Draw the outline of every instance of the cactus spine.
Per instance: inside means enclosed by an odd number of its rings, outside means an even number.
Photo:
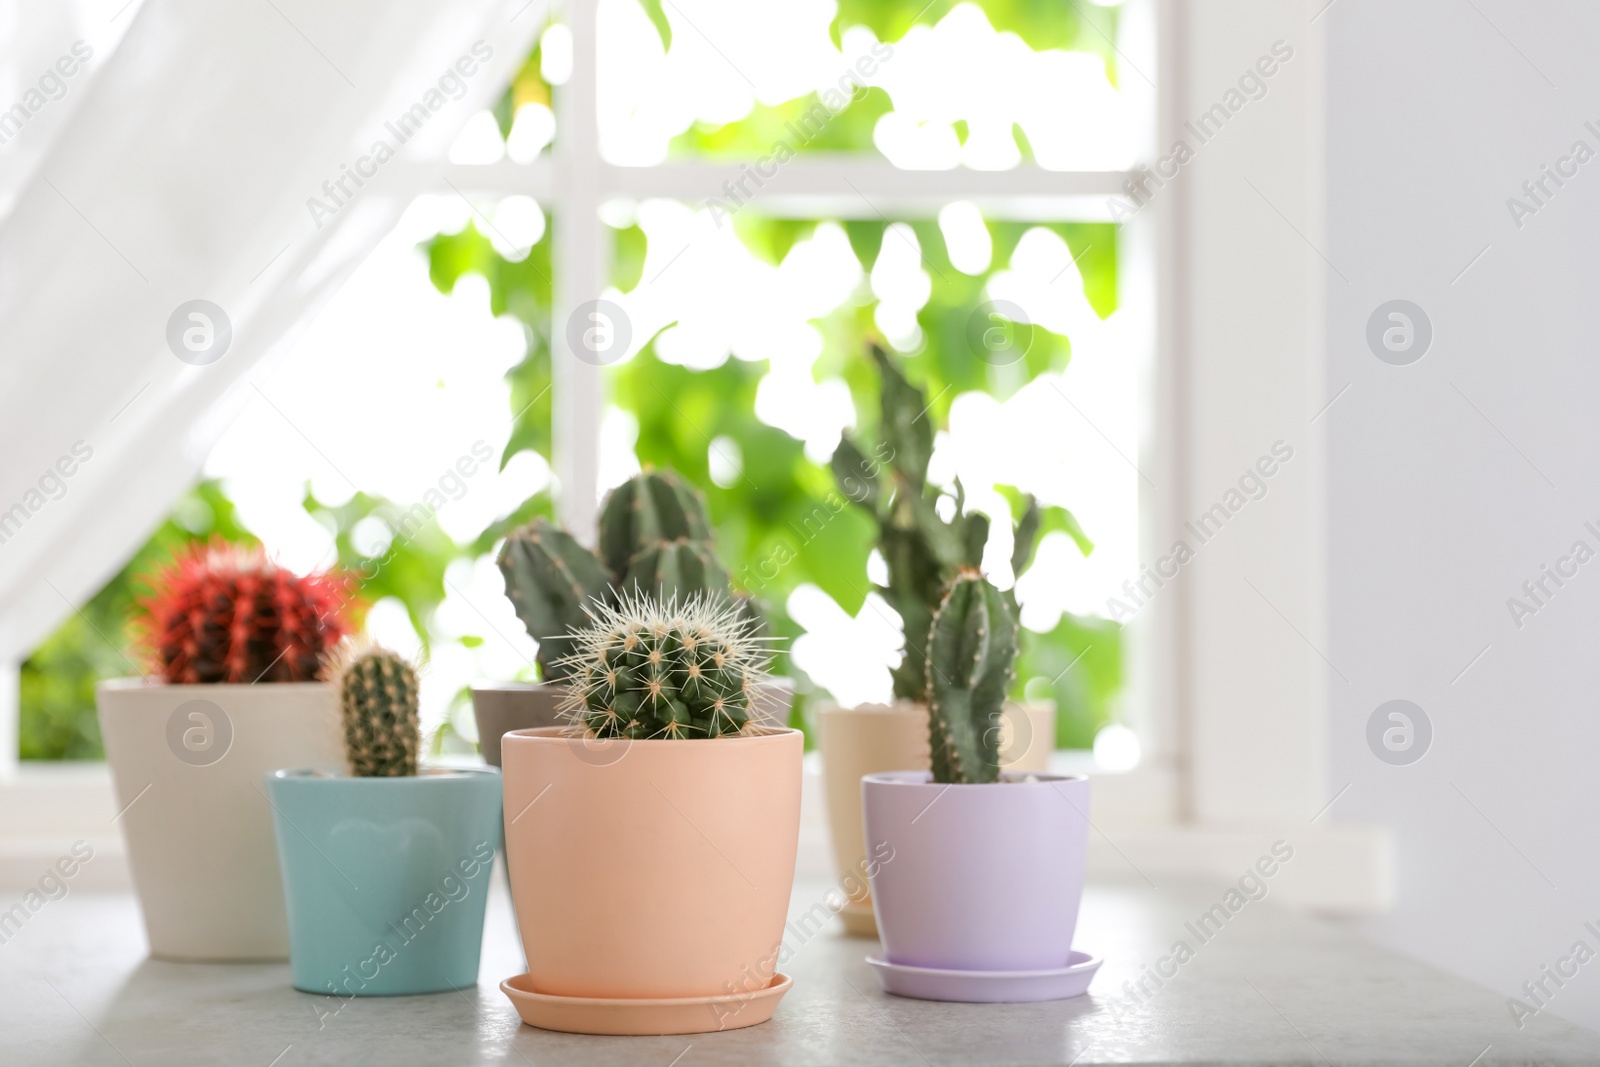
[[[953,494],[954,514],[948,521],[940,517],[936,506],[942,492],[928,484],[927,473],[933,450],[934,431],[925,392],[910,383],[889,355],[876,344],[870,350],[881,376],[879,441],[869,454],[848,436],[842,439],[830,462],[841,493],[866,510],[878,526],[878,546],[888,570],[888,583],[877,590],[901,617],[907,642],[901,664],[892,671],[894,696],[903,700],[923,700],[928,688],[927,648],[923,644],[950,579],[963,569],[978,567],[989,532],[989,519],[981,513],[964,511],[964,493],[958,480]],[[1031,495],[1024,498],[1024,513],[1014,530],[1013,570],[1019,576],[1031,560],[1041,521],[1040,508]]]
[[[415,776],[420,745],[418,680],[414,669],[403,657],[387,649],[372,647],[349,655],[338,667],[338,686],[347,754],[353,775],[364,777]]]
[[[593,609],[593,625],[575,635],[579,649],[567,659],[567,691],[563,709],[569,719],[588,734],[599,738],[668,739],[713,738],[741,733],[750,721],[750,703],[767,657],[763,639],[752,634],[753,623],[733,604],[695,594],[683,602],[630,592],[623,594],[617,607],[599,603]]]
[[[733,602],[728,576],[716,556],[704,498],[670,472],[646,470],[611,492],[599,517],[599,553],[592,552],[545,519],[539,519],[510,533],[497,561],[513,606],[531,636],[539,643],[538,662],[543,680],[556,682],[569,676],[576,646],[570,634],[590,622],[584,610],[596,603],[614,608],[633,592],[684,603],[698,594]],[[755,615],[747,605],[740,614]]]
[[[1001,713],[1017,655],[1017,624],[1007,595],[991,585],[977,570],[963,569],[951,583],[935,615],[927,641],[928,665],[927,698],[934,782],[942,783],[989,783],[999,781]]]

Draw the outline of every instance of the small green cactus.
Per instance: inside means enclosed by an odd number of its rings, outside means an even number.
[[[878,547],[888,570],[888,583],[878,591],[901,617],[907,638],[902,663],[891,671],[894,695],[901,700],[921,700],[928,688],[927,649],[922,646],[950,579],[962,569],[979,567],[989,531],[989,519],[981,513],[965,511],[965,495],[958,479],[952,496],[953,514],[948,521],[939,516],[937,504],[943,493],[928,484],[927,473],[933,451],[934,427],[925,392],[910,383],[891,357],[876,344],[870,350],[880,376],[880,441],[870,455],[848,437],[843,438],[830,461],[840,491],[868,512],[878,526]],[[1041,508],[1031,495],[1021,496],[1022,514],[1015,527],[1012,567],[1018,577],[1031,562],[1042,521]],[[1051,509],[1062,527],[1076,532],[1077,522],[1063,509]]]
[[[741,605],[741,615],[760,625],[760,615],[746,599],[732,597],[728,576],[715,554],[711,529],[704,499],[671,472],[646,470],[615,489],[609,496],[598,519],[599,553],[592,552],[542,517],[510,533],[497,561],[516,612],[539,647],[537,661],[545,681],[566,679],[575,650],[572,633],[588,625],[587,608],[596,603],[616,607],[626,595],[637,593],[685,603],[698,593]]]
[[[934,782],[942,783],[988,783],[999,781],[1001,713],[1017,655],[1017,625],[1008,594],[1001,592],[974,569],[964,569],[952,580],[936,613],[927,640],[928,666],[927,697]]]
[[[419,749],[419,691],[416,671],[401,655],[380,647],[374,646],[346,653],[336,671],[347,754],[353,775],[361,777],[399,777],[416,775]]]
[[[579,648],[566,662],[567,691],[563,712],[588,735],[602,738],[663,739],[714,738],[742,733],[750,722],[750,705],[768,656],[764,638],[754,635],[752,622],[728,601],[696,594],[683,601],[625,592],[615,607],[600,602],[591,607],[593,625],[573,636]]]

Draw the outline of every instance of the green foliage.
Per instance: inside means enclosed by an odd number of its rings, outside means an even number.
[[[1021,652],[1017,664],[1013,697],[1030,703],[1052,701],[1057,711],[1056,748],[1089,749],[1099,728],[1116,717],[1116,705],[1123,683],[1121,624],[1108,620],[1063,613],[1054,628],[1043,634],[1020,628]]]
[[[462,555],[460,549],[435,521],[433,508],[419,502],[408,507],[359,491],[344,503],[336,506],[322,503],[307,486],[302,507],[333,533],[337,567],[355,578],[359,598],[368,605],[392,596],[405,606],[410,623],[428,647],[428,618],[446,596],[445,572],[450,562]],[[369,517],[380,520],[390,531],[387,542],[368,556],[356,548],[352,534],[358,523]]]
[[[837,46],[844,28],[854,25],[867,25],[880,41],[898,42],[913,25],[934,26],[961,2],[976,2],[996,30],[1015,33],[1034,50],[1057,49],[1095,52],[1109,60],[1114,54],[1117,14],[1114,8],[1055,0],[933,0],[925,5],[921,0],[840,0],[831,31]]]
[[[758,105],[744,118],[718,126],[696,123],[673,139],[669,146],[669,154],[731,160],[759,160],[774,154],[788,158],[783,147],[793,154],[873,150],[872,133],[879,118],[893,110],[891,99],[883,89],[874,86],[856,90],[846,103],[843,94],[830,94],[826,100],[815,92],[774,105]],[[755,189],[753,181],[746,189]]]
[[[337,679],[346,750],[353,775],[364,777],[395,777],[416,775],[419,745],[419,689],[416,671],[402,656],[380,647],[354,653],[340,668]]]
[[[1001,712],[1011,682],[1017,651],[1017,626],[1010,597],[993,586],[975,569],[965,569],[952,580],[933,618],[927,642],[929,665],[926,692],[929,718],[931,762],[935,783],[987,783],[999,780]]]
[[[656,29],[661,40],[663,49],[670,49],[672,41],[672,32],[670,23],[662,7],[662,0],[639,0],[641,6]]]
[[[543,79],[541,71],[542,60],[541,45],[536,44],[492,110],[502,137],[508,136],[515,118],[516,110],[525,103],[537,103],[552,107],[552,89]]]
[[[741,733],[750,721],[750,707],[767,653],[748,618],[741,616],[737,607],[719,599],[694,596],[682,602],[670,597],[664,601],[636,590],[625,594],[616,606],[602,605],[596,609],[594,624],[577,636],[578,648],[563,666],[570,680],[563,708],[568,717],[597,738],[709,739]]]
[[[878,86],[856,91],[848,105],[831,114],[820,130],[800,128],[798,120],[828,102],[838,106],[838,98],[823,99],[815,93],[774,104],[757,104],[746,117],[721,125],[695,124],[672,140],[668,153],[680,157],[757,160],[771,154],[780,142],[797,154],[812,152],[876,152],[872,134],[879,118],[893,109],[891,98]],[[1102,58],[1113,86],[1116,82],[1116,40],[1118,13],[1115,8],[1056,0],[978,0],[978,4],[997,31],[1015,33],[1033,50],[1059,49],[1092,53]],[[829,33],[838,47],[845,28],[858,25],[869,27],[880,42],[897,43],[913,25],[933,26],[962,0],[938,0],[926,5],[920,0],[841,0]],[[670,47],[671,31],[659,0],[640,0],[662,37],[664,46]],[[1025,159],[1032,159],[1031,151],[1019,125],[1014,132]],[[957,137],[964,143],[968,129],[965,120],[956,120]]]
[[[141,589],[139,579],[189,545],[219,537],[241,545],[259,543],[238,521],[233,505],[216,481],[203,481],[179,500],[150,538],[99,591],[60,625],[20,666],[20,758],[27,760],[99,759],[104,757],[95,711],[94,686],[101,679],[144,674],[148,666],[142,659],[130,624]]]
[[[422,244],[429,258],[430,279],[441,292],[450,294],[461,275],[475,272],[490,282],[491,310],[496,316],[510,314],[523,324],[527,337],[527,351],[522,361],[507,374],[515,417],[512,434],[501,456],[501,469],[514,454],[529,448],[550,460],[553,409],[550,323],[552,295],[549,239],[541,239],[520,262],[503,258],[473,222],[456,234],[441,234]],[[527,521],[531,513],[514,517],[518,523]],[[547,213],[546,235],[551,221]]]

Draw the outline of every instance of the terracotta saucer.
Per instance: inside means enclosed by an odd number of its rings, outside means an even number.
[[[1084,994],[1102,962],[1102,958],[1072,950],[1068,967],[1050,970],[997,972],[926,968],[897,964],[873,956],[865,961],[877,971],[886,991],[895,995],[919,999],[979,1003],[1030,1002],[1064,999]]]
[[[768,1021],[793,982],[790,977],[779,972],[768,986],[755,993],[667,999],[615,999],[568,997],[537,993],[526,973],[503,980],[500,986],[526,1024],[547,1030],[596,1035],[663,1035],[713,1032],[751,1026]]]

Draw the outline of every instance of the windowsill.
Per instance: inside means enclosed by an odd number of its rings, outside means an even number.
[[[1366,942],[1352,933],[1278,908],[1278,876],[1264,899],[1242,904],[1223,921],[1215,916],[1222,899],[1214,889],[1176,884],[1159,889],[1091,881],[1085,890],[1074,943],[1104,961],[1085,996],[1046,1004],[949,1004],[900,999],[884,993],[864,957],[877,951],[876,941],[844,937],[836,920],[814,933],[801,924],[830,890],[829,882],[801,881],[792,893],[783,970],[795,983],[770,1022],[745,1030],[702,1036],[611,1038],[559,1034],[522,1025],[497,983],[526,970],[502,874],[490,883],[478,982],[454,994],[337,1000],[294,991],[288,963],[189,965],[147,959],[137,905],[130,895],[80,893],[47,903],[6,945],[0,997],[18,1009],[6,1028],[8,1045],[34,1051],[29,1062],[115,1061],[113,1049],[135,1062],[266,1062],[292,1044],[294,1062],[471,1063],[590,1064],[604,1062],[728,1064],[827,1063],[839,1065],[949,1063],[1024,1064],[1180,1063],[1243,1064],[1463,1064],[1492,1039],[1495,1063],[1591,1064],[1600,1060],[1600,1037],[1545,1011],[1520,1031],[1507,1025],[1503,996]],[[1179,962],[1172,947],[1179,940],[1190,950]],[[55,993],[37,979],[49,973]]]

